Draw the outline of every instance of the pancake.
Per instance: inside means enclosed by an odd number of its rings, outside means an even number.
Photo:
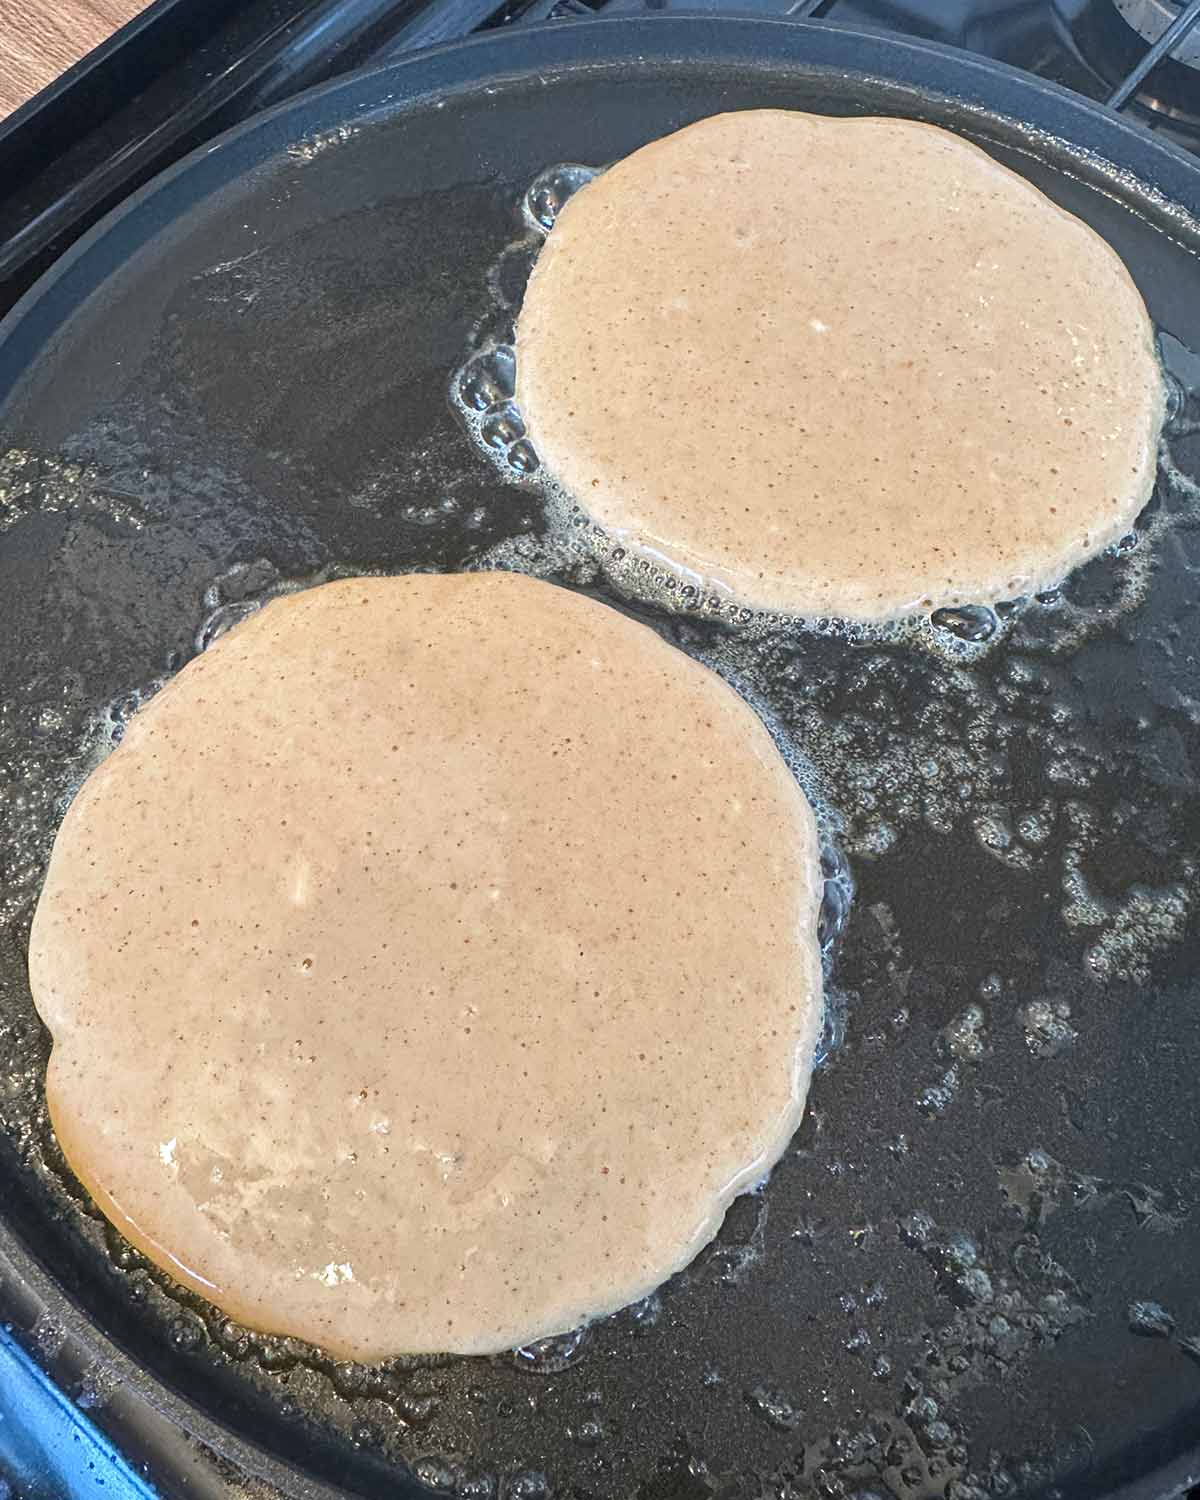
[[[570,1328],[645,1295],[711,1239],[732,1196],[761,1177],[782,1151],[801,1114],[820,1011],[818,843],[811,811],[761,722],[723,680],[615,610],[544,582],[494,573],[349,580],[276,600],[192,662],[130,721],[123,743],[83,784],[58,834],[31,935],[33,997],[54,1038],[46,1085],[52,1121],[69,1162],[111,1221],[156,1263],[238,1320],[361,1361],[408,1352],[493,1352]]]
[[[1121,260],[1099,235],[977,147],[937,127],[895,118],[838,119],[766,109],[715,116],[642,148],[582,188],[566,203],[534,267],[517,325],[517,400],[544,469],[618,539],[688,570],[698,582],[764,608],[859,619],[896,618],[921,608],[994,601],[1046,588],[1129,529],[1152,490],[1164,392],[1147,311]]]

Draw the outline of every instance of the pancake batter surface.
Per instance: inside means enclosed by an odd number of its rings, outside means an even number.
[[[638,150],[580,190],[562,210],[530,278],[517,329],[517,400],[544,467],[613,534],[761,607],[862,619],[895,617],[929,606],[995,601],[1047,587],[1129,529],[1152,489],[1164,398],[1149,316],[1123,262],[1097,234],[977,147],[939,128],[896,118],[839,119],[769,109],[714,116]]]
[[[363,1361],[404,1352],[490,1352],[569,1328],[648,1293],[712,1237],[733,1194],[758,1179],[783,1149],[801,1113],[820,1010],[818,845],[811,812],[764,727],[721,678],[602,603],[512,573],[348,580],[277,600],[193,661],[130,722],[123,742],[83,785],[60,830],[33,927],[29,966],[35,1001],[55,1040],[46,1083],[52,1120],[69,1162],[113,1222],[155,1261],[237,1319]]]

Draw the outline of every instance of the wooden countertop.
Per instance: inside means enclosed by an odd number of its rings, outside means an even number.
[[[0,118],[15,109],[129,20],[142,9],[147,0],[0,0]]]

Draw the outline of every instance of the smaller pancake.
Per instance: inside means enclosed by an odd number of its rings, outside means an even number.
[[[130,722],[123,742],[84,784],[62,823],[32,929],[29,972],[35,1001],[55,1040],[46,1083],[52,1121],[68,1160],[110,1219],[155,1262],[238,1320],[363,1361],[408,1352],[492,1352],[564,1330],[647,1294],[713,1236],[733,1195],[765,1173],[783,1149],[802,1112],[820,1011],[818,844],[811,811],[761,722],[719,677],[615,610],[549,584],[493,573],[349,580],[276,600],[188,665]]]
[[[860,619],[888,618],[935,606],[994,601],[1046,588],[1129,529],[1152,490],[1164,395],[1148,312],[1121,260],[1098,234],[974,145],[936,127],[896,118],[839,119],[766,109],[714,116],[640,149],[581,189],[563,208],[532,273],[517,327],[517,400],[544,468],[614,535],[760,607]]]

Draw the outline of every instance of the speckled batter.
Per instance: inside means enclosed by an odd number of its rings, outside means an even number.
[[[647,1293],[712,1237],[732,1196],[760,1176],[784,1148],[802,1109],[820,1008],[818,848],[811,812],[762,724],[723,680],[609,607],[520,575],[490,574],[343,581],[275,601],[190,664],[131,721],[122,745],[85,782],[60,829],[32,931],[29,967],[35,1002],[55,1038],[46,1084],[53,1123],[69,1161],[111,1220],[155,1261],[239,1320],[363,1360],[405,1352],[498,1350],[571,1327]]]
[[[761,607],[860,618],[892,617],[933,605],[992,601],[1047,587],[1129,528],[1152,489],[1164,394],[1147,311],[1122,261],[1097,234],[975,146],[937,127],[891,118],[836,119],[771,109],[714,116],[635,152],[578,192],[562,210],[529,282],[517,330],[517,399],[544,466],[612,532]]]

